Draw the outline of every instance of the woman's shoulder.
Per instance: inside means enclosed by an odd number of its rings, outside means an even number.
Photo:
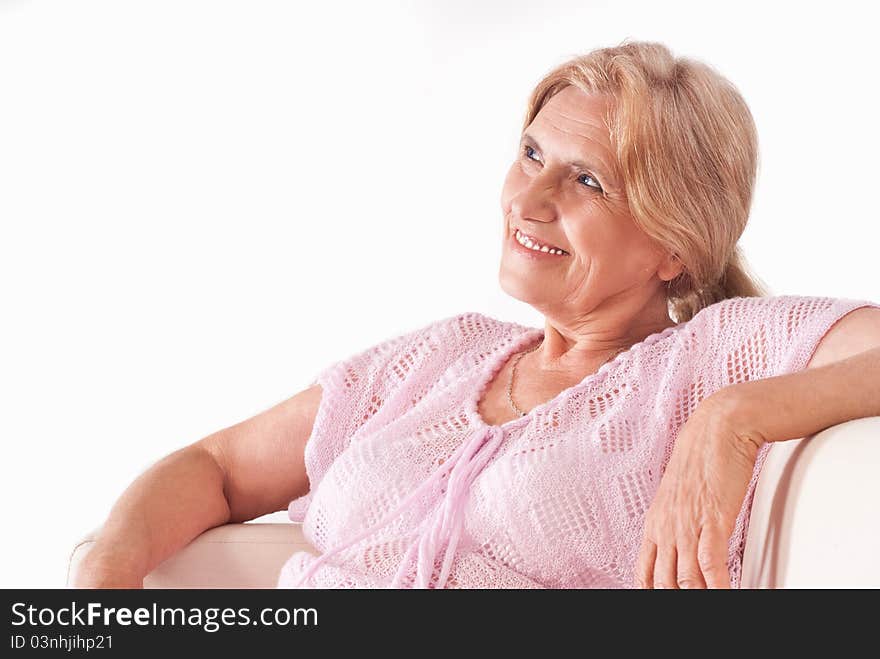
[[[484,337],[488,335],[511,334],[515,335],[534,330],[536,328],[521,324],[514,321],[504,320],[482,312],[474,311],[466,311],[451,317],[447,321],[454,320],[457,328],[464,336]]]
[[[757,297],[735,297],[720,301],[701,310],[692,319],[693,335],[701,338],[701,359],[732,373],[731,378],[767,377],[801,369],[815,350],[817,344],[835,323],[854,310],[867,306],[878,307],[877,303],[868,300],[840,297],[797,295],[772,295]]]
[[[512,321],[503,320],[479,311],[463,311],[431,322],[424,326],[419,333],[423,336],[438,336],[450,341],[447,347],[460,347],[468,345],[480,346],[492,343],[499,339],[504,339],[530,331],[534,331],[534,328]]]
[[[390,337],[349,356],[348,361],[366,361],[380,363],[401,360],[413,363],[430,355],[444,354],[453,357],[459,357],[472,351],[486,351],[522,333],[535,329],[518,323],[502,320],[477,311],[463,311],[424,323],[414,323],[407,329],[393,333]]]
[[[697,314],[737,311],[748,312],[756,310],[779,307],[789,307],[794,304],[813,303],[820,301],[826,301],[835,299],[818,296],[790,295],[768,295],[764,296],[736,297],[726,298],[704,308]]]
[[[755,322],[761,323],[774,321],[787,323],[789,326],[798,324],[810,318],[838,310],[873,304],[869,301],[850,298],[791,294],[727,298],[706,307],[698,312],[693,319],[712,320],[715,329],[734,326],[747,326]]]

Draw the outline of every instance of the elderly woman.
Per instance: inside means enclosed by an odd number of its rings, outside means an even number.
[[[757,136],[749,110],[735,87],[704,63],[674,57],[662,44],[635,42],[591,52],[551,70],[531,94],[518,151],[502,187],[502,253],[499,276],[503,290],[544,314],[544,328],[531,328],[471,311],[442,319],[333,363],[304,391],[260,414],[169,455],[138,478],[116,503],[86,564],[80,586],[139,586],[152,568],[207,528],[287,509],[321,555],[297,551],[282,567],[278,587],[578,588],[583,587],[738,587],[750,501],[769,443],[802,437],[850,419],[880,414],[880,304],[840,298],[765,295],[746,272],[737,244],[748,218],[757,165]]]

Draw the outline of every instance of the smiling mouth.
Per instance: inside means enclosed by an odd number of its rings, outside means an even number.
[[[545,243],[542,243],[535,238],[516,229],[514,235],[515,240],[525,247],[534,251],[559,255],[569,255],[569,253],[562,249]]]

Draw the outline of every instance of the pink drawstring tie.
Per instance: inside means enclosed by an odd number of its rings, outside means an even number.
[[[333,556],[366,537],[410,508],[414,502],[442,477],[449,473],[449,478],[445,495],[432,516],[421,525],[422,530],[406,551],[399,567],[388,588],[400,588],[409,569],[413,554],[418,551],[415,587],[428,588],[438,552],[445,547],[441,571],[436,588],[445,587],[459,540],[463,523],[463,508],[473,482],[500,445],[504,437],[503,430],[496,426],[486,426],[478,429],[465,441],[441,467],[437,469],[392,510],[372,526],[362,531],[347,541],[321,554],[295,579],[291,587],[296,588],[307,582],[321,564]]]

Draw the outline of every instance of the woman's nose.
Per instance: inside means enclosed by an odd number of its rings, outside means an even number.
[[[538,175],[530,180],[528,184],[515,196],[512,202],[512,210],[521,217],[527,217],[547,221],[552,219],[556,212],[556,197],[558,193],[555,181],[548,176]]]

